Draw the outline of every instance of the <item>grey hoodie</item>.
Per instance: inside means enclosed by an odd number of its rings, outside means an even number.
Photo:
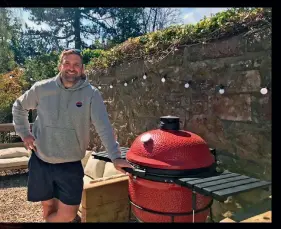
[[[78,83],[71,88],[67,89],[63,86],[59,75],[53,78],[37,82],[27,91],[14,102],[12,110],[14,127],[18,135],[23,138],[31,134],[29,129],[28,114],[28,110],[33,109],[37,109],[37,116],[32,129],[32,135],[34,136],[37,149],[36,153],[39,158],[49,163],[61,163],[81,160],[84,156],[90,139],[90,124],[93,123],[96,130],[104,145],[111,160],[120,157],[119,143],[115,139],[112,127],[109,120],[105,105],[99,91],[95,87],[91,85],[86,77],[82,78]]]

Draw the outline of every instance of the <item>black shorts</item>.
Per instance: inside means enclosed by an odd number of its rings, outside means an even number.
[[[83,182],[84,170],[81,161],[64,163],[57,164],[53,164],[47,163],[38,158],[33,151],[28,164],[29,171],[28,178],[27,200],[30,201],[35,202],[48,200],[53,198],[57,198],[62,202],[67,205],[79,205],[81,202],[83,187]]]

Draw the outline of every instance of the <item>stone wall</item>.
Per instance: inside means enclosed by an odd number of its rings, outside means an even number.
[[[106,71],[96,71],[89,76],[95,86],[99,83],[108,84],[113,83],[114,87],[111,89],[107,86],[101,88],[102,95],[106,103],[110,118],[121,145],[129,146],[138,134],[158,127],[159,117],[165,115],[178,115],[182,121],[181,128],[196,133],[206,140],[210,147],[216,148],[223,165],[232,171],[237,171],[261,178],[271,179],[271,90],[265,96],[260,93],[261,87],[271,86],[271,28],[254,31],[210,43],[190,46],[182,47],[156,64],[151,64],[142,60],[129,63],[122,63],[122,65],[106,69]],[[92,145],[100,149],[101,143],[99,138],[95,133]],[[219,94],[217,87],[221,84],[225,86],[225,94]],[[128,86],[126,87],[121,84],[114,86],[116,82],[123,82],[128,79]],[[190,88],[185,88],[184,85],[188,80],[192,80]],[[161,82],[162,76],[166,76],[166,83]],[[144,72],[147,72],[147,80],[142,78]],[[132,83],[131,79],[135,79]]]

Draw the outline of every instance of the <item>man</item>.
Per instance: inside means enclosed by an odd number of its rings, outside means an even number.
[[[26,148],[32,150],[32,154],[28,165],[29,169],[28,186],[28,201],[41,201],[43,208],[43,216],[46,222],[71,222],[76,218],[82,196],[84,171],[81,162],[85,154],[89,141],[90,124],[93,123],[116,169],[124,173],[123,167],[132,167],[127,161],[120,158],[120,154],[119,145],[114,136],[113,130],[109,120],[105,105],[99,92],[95,87],[90,84],[87,78],[84,74],[84,69],[82,56],[79,50],[71,49],[62,52],[59,61],[59,74],[53,78],[37,82],[26,92],[15,101],[12,108],[14,126],[17,133],[22,139]],[[31,109],[37,109],[37,116],[31,134],[28,119],[28,111]]]

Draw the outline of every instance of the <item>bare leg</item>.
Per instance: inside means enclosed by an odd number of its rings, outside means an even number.
[[[54,198],[46,201],[42,201],[43,213],[43,217],[46,222],[46,218],[51,214],[57,211],[58,209],[58,200]]]
[[[79,207],[79,205],[67,205],[58,200],[58,208],[56,212],[54,212],[47,216],[46,221],[49,222],[70,222],[76,218]]]

